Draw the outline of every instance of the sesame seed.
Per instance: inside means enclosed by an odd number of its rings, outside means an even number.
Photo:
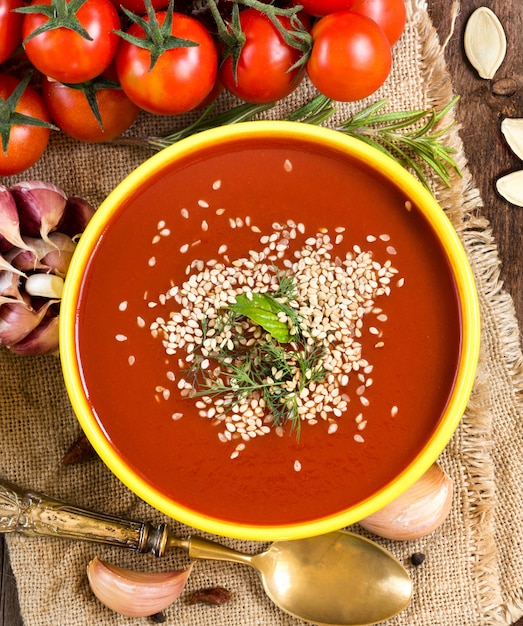
[[[134,355],[130,355],[128,358],[128,364],[131,366],[135,364],[136,360],[136,359]]]
[[[209,206],[210,206],[208,202],[202,199],[201,199],[196,203],[202,208],[209,208]]]
[[[397,406],[396,405],[391,408],[391,416],[394,417],[398,414],[398,410],[399,410]]]
[[[121,301],[118,307],[121,312],[122,310],[122,312],[126,310],[128,306],[128,302],[126,301]]]
[[[294,465],[294,469],[296,472],[300,472],[302,468],[301,464],[299,460],[295,460]]]
[[[355,434],[353,438],[354,440],[355,441],[359,443],[364,443],[365,440],[364,439],[360,434]]]
[[[127,336],[123,334],[117,334],[115,337],[115,339],[119,342],[124,342],[127,340]]]
[[[149,258],[148,263],[149,266],[152,267],[156,265],[156,258],[157,257],[153,256]]]
[[[187,209],[186,208],[182,208],[180,212],[182,217],[182,218],[187,219],[189,218],[189,213]]]
[[[292,163],[290,160],[286,159],[284,162],[284,170],[287,172],[291,172],[293,168]]]
[[[172,420],[177,421],[183,417],[183,413],[177,412],[176,412],[171,415]]]
[[[189,244],[184,244],[180,247],[179,252],[183,254],[186,253],[189,249]]]
[[[218,179],[214,181],[212,185],[213,190],[217,190],[221,188],[222,185],[222,181],[219,179]]]

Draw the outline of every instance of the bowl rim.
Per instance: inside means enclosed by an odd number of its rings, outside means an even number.
[[[446,214],[429,191],[395,160],[365,142],[330,129],[297,122],[258,120],[210,129],[184,139],[150,157],[114,188],[98,208],[77,245],[66,277],[59,324],[59,347],[65,386],[78,421],[99,456],[121,482],[148,504],[172,518],[199,530],[240,539],[264,541],[301,538],[321,534],[351,525],[375,512],[396,498],[421,477],[436,460],[447,444],[463,416],[473,387],[479,356],[481,330],[479,304],[474,278],[465,250],[457,233]],[[462,331],[461,349],[454,385],[444,414],[428,442],[405,469],[389,483],[365,500],[339,513],[302,523],[281,525],[248,525],[219,519],[193,511],[171,501],[150,484],[118,456],[92,412],[85,393],[75,347],[75,320],[82,275],[108,218],[123,200],[152,175],[179,159],[209,145],[245,138],[275,137],[322,144],[378,169],[417,205],[439,238],[454,276],[461,313]]]

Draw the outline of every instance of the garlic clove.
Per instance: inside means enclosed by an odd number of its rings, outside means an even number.
[[[505,118],[501,124],[501,131],[507,143],[516,156],[523,161],[523,118]]]
[[[466,55],[472,65],[477,71],[480,77],[487,79],[492,79],[505,58],[507,46],[506,37],[502,24],[492,10],[486,7],[479,7],[472,14],[467,22],[464,35],[464,47]]]
[[[0,237],[6,240],[11,246],[15,246],[22,249],[30,249],[28,245],[21,238],[19,217],[17,207],[14,199],[9,189],[0,184]]]
[[[21,300],[22,298],[20,292],[20,277],[15,273],[11,271],[4,270],[0,270],[0,297],[5,297],[11,299]]]
[[[59,316],[46,316],[36,328],[20,341],[8,347],[11,352],[21,356],[35,356],[49,354],[57,352],[59,344]]]
[[[523,207],[523,170],[519,170],[508,174],[500,178],[496,182],[496,188],[499,194],[505,199],[516,206]]]
[[[23,300],[13,300],[12,302],[6,303],[0,305],[0,345],[11,346],[21,341],[31,333],[40,323],[54,301],[48,300],[37,312],[27,303]]]
[[[82,198],[75,196],[70,196],[67,201],[62,218],[57,227],[57,230],[70,236],[75,237],[82,233],[93,215],[95,211],[94,207]]]
[[[20,229],[23,234],[35,237],[39,236],[45,241],[49,241],[49,233],[56,229],[63,215],[67,200],[65,192],[54,184],[36,180],[18,182],[9,188],[15,200],[20,220]]]
[[[400,496],[383,508],[359,522],[361,526],[379,536],[396,540],[411,540],[426,536],[431,533],[444,522],[450,511],[453,494],[453,483],[450,477],[435,462],[423,476]]]
[[[161,612],[176,600],[182,592],[192,569],[192,563],[186,570],[158,573],[138,572],[109,564],[96,557],[88,564],[87,573],[89,583],[94,594],[104,605],[116,612],[129,617],[146,617]]]
[[[0,270],[4,271],[8,271],[23,277],[25,277],[25,273],[20,269],[14,266],[10,261],[8,257],[9,252],[4,255],[0,255]],[[18,251],[18,248],[12,249]],[[33,253],[28,253],[31,254]]]
[[[61,299],[64,286],[64,279],[57,275],[44,273],[36,273],[28,276],[24,286],[26,292],[31,296],[55,299]]]

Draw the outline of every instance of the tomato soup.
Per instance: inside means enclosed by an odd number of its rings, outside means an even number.
[[[94,249],[80,287],[76,328],[77,356],[87,399],[104,434],[128,465],[150,485],[184,507],[227,522],[258,526],[295,524],[335,514],[361,502],[389,483],[415,459],[439,424],[453,388],[460,356],[462,336],[459,300],[449,262],[428,221],[400,190],[361,163],[330,148],[312,147],[305,143],[258,138],[255,145],[242,138],[183,159],[135,192],[113,215]],[[328,232],[332,246],[328,255],[334,261],[361,253],[378,267],[388,267],[390,272],[358,327],[357,343],[364,361],[347,373],[340,390],[343,410],[324,412],[315,405],[316,419],[303,422],[299,430],[268,428],[251,438],[227,433],[228,427],[203,415],[197,398],[183,392],[184,350],[170,353],[160,335],[151,331],[158,319],[167,320],[179,304],[165,296],[195,273],[218,262],[230,264],[264,248],[275,232],[291,232],[269,263],[284,271],[316,235]]]

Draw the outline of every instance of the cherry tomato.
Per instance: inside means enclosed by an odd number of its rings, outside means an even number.
[[[245,39],[237,64],[235,77],[233,71],[233,58],[229,55],[220,67],[219,76],[226,89],[244,101],[259,104],[277,101],[289,95],[298,85],[305,75],[304,66],[300,68],[290,69],[299,59],[301,55],[300,51],[286,43],[277,29],[266,15],[257,9],[245,9],[240,14],[240,23]],[[289,17],[279,17],[280,22],[288,29],[290,25]]]
[[[86,90],[91,87],[96,96],[97,103],[103,126],[101,127],[91,108],[84,90],[75,86],[71,87],[57,81],[44,77],[42,84],[42,93],[45,104],[54,122],[63,132],[80,141],[93,142],[99,142],[108,141],[119,135],[129,128],[135,121],[140,109],[126,96],[122,89],[105,87],[95,79],[90,85],[85,85]]]
[[[355,0],[292,0],[295,6],[302,6],[304,11],[310,15],[320,17],[336,12],[350,10]]]
[[[158,58],[153,68],[150,69],[151,55],[149,51],[126,41],[122,40],[116,56],[116,67],[119,81],[128,97],[138,106],[152,113],[167,115],[181,114],[198,106],[207,96],[215,85],[218,63],[218,54],[213,39],[203,25],[192,17],[178,13],[173,13],[171,34],[176,37],[196,42],[196,46],[175,48],[164,51]],[[141,26],[133,23],[126,33],[144,39],[144,32]],[[165,21],[166,12],[157,12],[156,17],[160,26]]]
[[[395,44],[403,32],[406,20],[406,11],[405,0],[293,0],[293,4],[303,6],[305,11],[311,15],[318,16],[325,16],[332,13],[350,10],[361,14],[371,18],[380,26],[387,36],[391,46]]]
[[[112,0],[113,3],[117,10],[121,10],[121,6],[125,8],[137,15],[146,15],[146,10],[144,0]],[[169,0],[151,0],[151,4],[155,11],[161,10],[167,7],[169,3]]]
[[[379,26],[368,17],[352,12],[341,12],[328,15],[320,19],[312,28],[312,51],[307,63],[307,70],[310,80],[321,93],[334,100],[343,101],[354,101],[362,99],[372,94],[384,83],[390,72],[392,64],[392,57],[389,41]]]
[[[23,25],[23,35],[25,52],[33,65],[43,74],[61,82],[74,83],[90,80],[101,74],[110,64],[118,47],[119,37],[111,31],[120,29],[120,21],[118,13],[110,0],[86,0],[76,13],[78,21],[93,39],[89,40],[73,30],[62,26],[43,32],[26,41],[35,30],[47,22],[49,18],[41,13],[29,13],[25,15]],[[51,5],[54,0],[32,0],[32,5],[44,4]]]
[[[397,42],[403,31],[406,21],[406,9],[404,0],[352,0],[351,10],[366,16],[372,19],[381,27],[388,39],[391,47]]]
[[[47,147],[50,135],[50,128],[16,123],[11,126],[7,150],[5,154],[0,144],[0,175],[11,175],[19,173],[27,169],[39,160]],[[16,113],[39,119],[47,122],[51,121],[40,95],[31,87],[27,85],[15,108]],[[0,74],[0,100],[6,101],[21,81],[13,76]]]
[[[23,15],[18,13],[12,12],[12,9],[17,8],[23,5],[23,0],[0,0],[0,63],[5,62],[22,42],[22,31]]]

